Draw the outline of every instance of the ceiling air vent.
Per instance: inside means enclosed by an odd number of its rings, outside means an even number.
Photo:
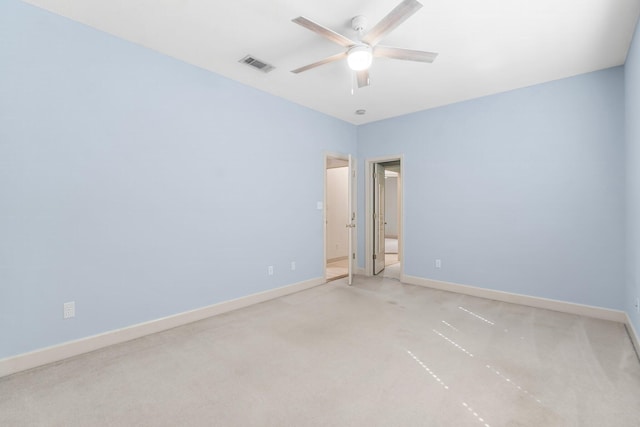
[[[262,61],[255,58],[250,55],[247,55],[239,61],[239,62],[250,66],[262,72],[267,73],[274,69],[275,67]]]

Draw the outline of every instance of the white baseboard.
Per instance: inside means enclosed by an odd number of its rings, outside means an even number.
[[[530,296],[494,290],[423,278],[414,276],[402,275],[401,282],[440,290],[448,291],[483,298],[545,309],[594,318],[628,324],[628,319],[627,314],[623,311],[556,300]]]
[[[314,287],[326,282],[323,278],[317,278],[257,293],[166,317],[71,341],[6,358],[0,360],[0,378],[12,374],[51,363],[106,347],[177,327],[213,316],[249,306]]]
[[[639,359],[640,357],[640,337],[634,327],[628,314],[626,312],[625,315],[626,319],[625,324],[626,328]]]

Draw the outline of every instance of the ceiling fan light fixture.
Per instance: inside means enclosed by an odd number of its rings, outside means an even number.
[[[372,60],[372,52],[371,47],[364,45],[353,46],[348,52],[347,60],[349,67],[354,71],[358,71],[367,70],[371,66]]]

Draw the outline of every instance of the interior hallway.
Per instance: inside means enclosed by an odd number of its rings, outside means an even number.
[[[335,261],[328,262],[326,266],[326,277],[327,281],[331,281],[348,276],[348,258],[347,258]]]
[[[640,365],[623,325],[616,323],[423,288],[380,277],[366,278],[357,276],[351,288],[342,280],[50,365],[0,379],[0,425],[12,425],[286,426],[454,426],[459,427],[536,426],[637,426],[640,418]]]
[[[385,237],[385,268],[381,273],[383,277],[395,279],[400,281],[400,265],[398,251],[398,238],[393,238]]]

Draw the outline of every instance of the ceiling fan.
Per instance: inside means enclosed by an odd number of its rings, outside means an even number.
[[[383,57],[387,58],[432,63],[435,59],[438,53],[378,45],[378,42],[421,8],[422,4],[415,0],[404,0],[390,12],[369,31],[365,33],[366,29],[366,18],[362,16],[356,16],[351,20],[352,27],[358,34],[357,42],[302,16],[295,18],[293,22],[306,28],[347,49],[345,51],[291,71],[296,74],[312,69],[319,66],[347,58],[348,65],[356,74],[358,88],[367,87],[370,83],[368,71],[374,57]]]

